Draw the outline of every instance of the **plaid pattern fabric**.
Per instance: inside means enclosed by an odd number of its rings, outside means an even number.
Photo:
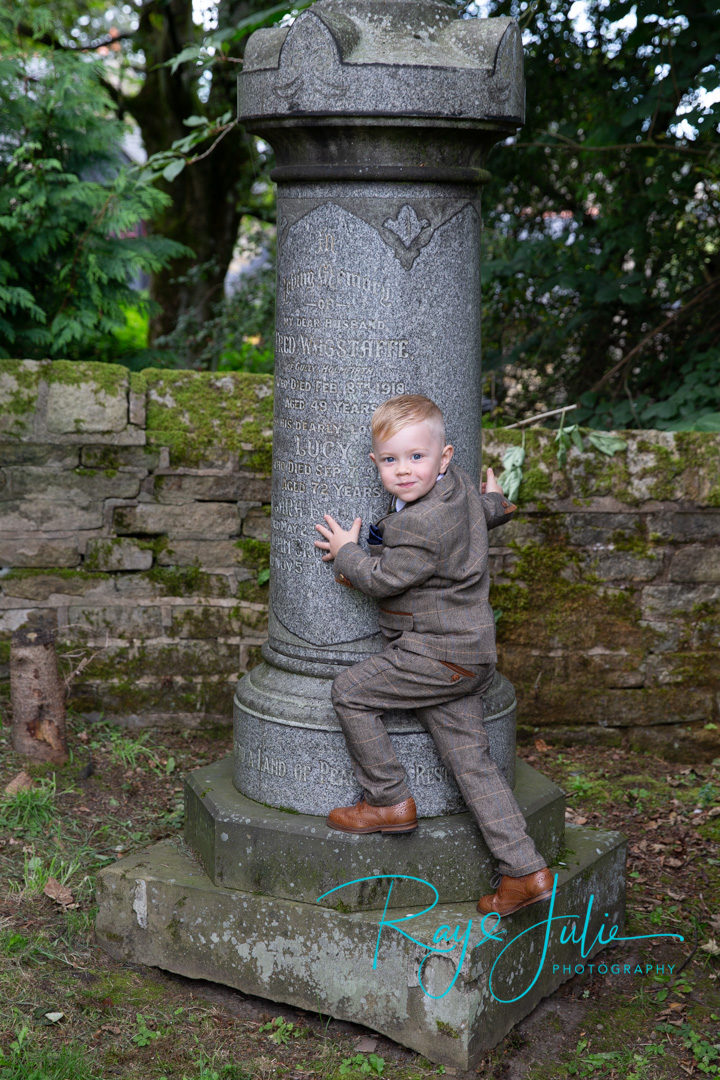
[[[488,600],[488,529],[509,520],[515,507],[497,493],[483,495],[465,471],[451,463],[446,473],[425,496],[380,520],[375,528],[383,540],[366,553],[358,544],[348,543],[339,550],[334,561],[338,580],[379,600],[379,624],[386,636],[397,638],[400,646],[413,652],[463,665],[492,663],[496,662],[494,618]]]
[[[398,761],[381,717],[382,710],[413,708],[434,739],[442,761],[451,772],[502,874],[518,877],[544,868],[546,863],[527,834],[524,818],[504,777],[488,752],[488,739],[482,721],[482,695],[491,682],[494,670],[493,664],[472,666],[473,677],[463,676],[440,661],[392,646],[345,670],[333,681],[332,700],[343,728],[355,775],[370,805],[394,805],[411,796],[403,768]]]

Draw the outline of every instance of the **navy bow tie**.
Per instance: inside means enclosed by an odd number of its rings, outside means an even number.
[[[383,539],[382,534],[374,524],[369,525],[368,544],[371,545],[383,544]]]

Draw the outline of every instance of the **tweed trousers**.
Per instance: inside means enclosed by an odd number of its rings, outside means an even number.
[[[435,659],[392,646],[344,670],[332,683],[332,700],[343,729],[355,774],[369,805],[392,806],[412,796],[403,771],[381,718],[383,710],[412,708],[433,738],[441,759],[454,777],[460,791],[498,865],[499,873],[517,877],[545,868],[546,863],[527,834],[525,821],[507,782],[490,755],[488,738],[483,725],[482,694],[488,689],[494,673],[494,664],[463,669],[475,673],[471,678]]]

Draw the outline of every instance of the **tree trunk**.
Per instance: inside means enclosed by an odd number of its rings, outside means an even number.
[[[150,342],[172,331],[184,316],[201,325],[211,315],[213,304],[222,298],[224,278],[234,249],[241,215],[252,201],[251,188],[257,177],[252,144],[242,128],[236,128],[220,141],[209,157],[185,168],[173,182],[159,184],[171,197],[171,204],[155,218],[151,226],[159,234],[187,245],[195,255],[178,259],[151,277],[150,296],[161,308],[150,320]],[[147,72],[140,91],[122,102],[140,127],[147,154],[168,149],[173,142],[189,134],[183,120],[194,114],[215,117],[236,109],[236,79],[240,66],[230,61],[239,59],[244,49],[244,40],[234,47],[230,57],[215,65],[208,102],[200,101],[196,64],[181,63],[174,72],[166,64],[184,48],[198,38],[192,17],[192,0],[143,0],[135,43],[144,52]],[[218,6],[219,26],[231,25],[254,10],[266,8],[268,0],[226,0]]]
[[[35,760],[62,764],[68,760],[65,724],[65,690],[58,671],[53,632],[49,629],[22,627],[12,635],[10,663],[11,700],[13,717],[12,726],[12,741],[15,751]]]

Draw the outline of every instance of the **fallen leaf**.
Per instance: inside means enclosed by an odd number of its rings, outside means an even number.
[[[44,894],[65,908],[75,904],[74,896],[70,890],[52,877],[49,876],[43,890]]]
[[[713,956],[720,956],[720,944],[719,946],[713,937],[700,947],[700,949],[707,952]]]
[[[535,749],[540,753],[544,753],[548,751],[549,747],[547,743],[542,739],[538,737],[534,743]]]
[[[370,1053],[374,1052],[377,1046],[377,1040],[370,1037],[360,1037],[354,1045],[354,1049],[358,1052],[365,1053]]]
[[[685,900],[688,894],[676,892],[668,888],[667,893],[668,897],[674,900],[681,901]]]
[[[8,783],[4,789],[5,794],[11,796],[22,790],[28,789],[34,787],[34,781],[30,775],[23,770],[19,773]]]
[[[59,1012],[48,1012],[44,1014],[44,1018],[48,1020],[51,1023],[57,1023],[64,1018],[65,1013]]]
[[[669,857],[665,860],[667,865],[672,868],[679,868],[684,865],[683,860],[678,859]]]

